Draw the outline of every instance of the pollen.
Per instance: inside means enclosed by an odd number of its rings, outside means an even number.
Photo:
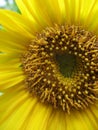
[[[98,39],[96,35],[91,32],[84,30],[81,26],[77,26],[73,25],[72,26],[66,25],[58,26],[60,25],[56,25],[53,27],[49,27],[44,30],[36,35],[36,38],[31,41],[28,46],[26,51],[22,54],[23,71],[26,76],[26,80],[25,81],[27,86],[27,90],[32,96],[36,96],[38,98],[39,102],[52,105],[54,109],[60,109],[65,112],[69,113],[73,110],[80,110],[84,109],[89,106],[92,102],[94,103],[98,98],[98,83],[97,85],[98,79]]]

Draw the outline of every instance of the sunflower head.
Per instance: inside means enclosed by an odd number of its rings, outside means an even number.
[[[96,82],[98,77],[97,72],[97,65],[98,55],[96,55],[96,52],[98,52],[98,48],[96,44],[98,41],[97,36],[92,33],[87,31],[83,29],[79,26],[62,25],[62,26],[55,25],[54,27],[49,27],[44,30],[40,33],[38,33],[35,39],[31,41],[28,45],[27,50],[23,55],[22,61],[25,74],[27,75],[26,80],[27,85],[27,89],[33,96],[37,95],[40,101],[52,104],[54,108],[61,108],[69,113],[71,109],[75,108],[76,109],[81,109],[86,108],[89,104],[90,103],[95,103],[93,102],[97,100],[98,91],[95,89],[97,89]]]
[[[0,90],[3,94],[0,98],[0,113],[0,129],[3,130],[47,130],[91,130],[97,130],[98,128],[97,122],[98,118],[98,30],[97,17],[98,12],[97,8],[98,4],[98,0],[80,0],[73,0],[75,1],[67,0],[38,0],[40,1],[32,0],[15,0],[19,8],[20,8],[21,14],[5,10],[0,9],[0,24],[4,27],[0,32],[0,53],[0,59]]]

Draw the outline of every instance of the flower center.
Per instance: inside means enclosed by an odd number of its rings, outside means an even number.
[[[55,108],[61,109],[69,114],[71,110],[76,109],[78,110],[81,109],[88,107],[88,105],[94,103],[98,98],[98,41],[96,35],[92,34],[92,33],[85,30],[78,26],[70,26],[66,25],[62,26],[54,25],[56,26],[47,28],[40,33],[37,34],[36,38],[32,40],[28,46],[26,51],[22,56],[23,69],[25,73],[26,77],[27,90],[33,95],[31,96],[36,96],[39,100],[40,101],[46,104],[48,103],[50,104]]]
[[[59,68],[60,73],[65,77],[72,77],[72,75],[77,68],[77,64],[78,64],[76,60],[76,56],[71,54],[63,53],[65,54],[56,54],[55,59]]]

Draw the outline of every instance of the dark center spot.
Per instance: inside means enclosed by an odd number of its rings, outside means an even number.
[[[55,57],[58,67],[59,65],[59,70],[64,77],[72,77],[72,75],[74,72],[77,66],[76,58],[77,57],[71,54],[63,53],[65,54],[56,54]]]

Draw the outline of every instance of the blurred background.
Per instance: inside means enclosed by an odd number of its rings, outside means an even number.
[[[19,10],[17,6],[16,5],[15,0],[0,0],[0,8],[12,10],[18,12],[19,12]]]
[[[15,0],[0,0],[0,9],[5,9],[14,11],[20,13],[20,12],[15,2]],[[0,29],[2,29],[2,26],[0,24]]]

